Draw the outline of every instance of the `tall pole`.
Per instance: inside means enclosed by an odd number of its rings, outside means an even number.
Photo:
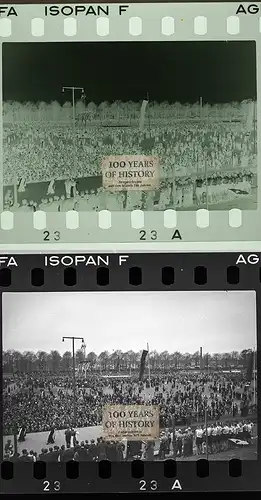
[[[81,340],[83,344],[84,343],[84,339],[80,337],[70,336],[66,337],[62,337],[62,339],[63,343],[65,339],[73,340],[72,341],[72,351],[73,371],[73,400],[74,416],[74,420],[73,424],[75,428],[76,426],[77,419],[76,402],[76,388],[75,369],[75,340]]]
[[[208,461],[208,434],[207,430],[208,418],[207,405],[205,408],[205,421],[206,437],[206,458]]]
[[[200,347],[200,370],[202,370],[203,366],[203,360],[202,355],[203,357],[202,351],[202,347]]]
[[[72,92],[72,102],[73,120],[73,143],[74,157],[73,155],[74,161],[74,175],[76,171],[76,132],[75,115],[75,90],[73,87]]]
[[[72,347],[73,373],[73,396],[74,414],[74,428],[76,425],[76,388],[75,371],[75,340],[76,339],[72,338]]]
[[[150,120],[149,105],[149,95],[147,92],[147,97],[148,105],[147,103],[148,111],[148,118],[149,130],[149,134],[150,132]]]
[[[203,110],[203,100],[201,96],[200,98],[200,119],[202,122],[203,114],[202,116]]]
[[[151,386],[151,380],[150,367],[150,363],[149,348],[149,344],[147,343],[148,359],[148,371],[149,383],[150,388]]]
[[[76,127],[75,102],[75,92],[77,91],[81,91],[82,96],[85,95],[83,87],[67,86],[68,87],[64,86],[63,85],[62,90],[63,93],[67,90],[71,91],[72,95],[72,107],[73,127],[73,144],[74,164],[74,175],[76,171]]]

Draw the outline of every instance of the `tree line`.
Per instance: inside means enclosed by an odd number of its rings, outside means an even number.
[[[251,107],[256,107],[256,102],[246,100],[241,102],[232,102],[225,104],[223,103],[210,105],[206,102],[201,106],[199,102],[193,104],[189,103],[181,104],[180,102],[170,103],[166,101],[159,103],[155,101],[149,101],[146,112],[146,120],[163,119],[191,119],[195,118],[202,119],[233,120],[240,120],[245,119],[251,111]],[[70,100],[61,105],[58,101],[33,103],[31,102],[3,101],[3,120],[5,124],[12,124],[24,122],[67,122],[72,120],[74,115],[72,105]],[[106,121],[123,119],[130,124],[139,119],[140,115],[141,102],[127,101],[128,102],[118,101],[111,102],[105,101],[98,104],[81,100],[75,103],[75,115],[76,121],[87,121],[97,122],[101,124]]]
[[[251,349],[245,349],[240,352],[236,351],[224,353],[205,353],[201,363],[199,351],[192,353],[181,353],[177,351],[173,353],[169,353],[168,351],[158,352],[154,350],[149,353],[149,361],[151,370],[163,369],[163,370],[196,368],[207,367],[214,369],[223,368],[245,369],[248,365]],[[72,369],[73,363],[72,354],[69,350],[61,354],[55,349],[49,352],[39,351],[35,353],[30,351],[21,352],[14,350],[7,350],[3,352],[2,362],[3,366],[3,372],[13,374],[19,372],[26,373],[47,371],[55,373],[64,372],[68,372]],[[130,350],[126,352],[115,350],[113,352],[103,351],[98,355],[94,352],[85,353],[80,349],[75,352],[75,361],[76,369],[80,370],[84,365],[87,369],[105,372],[110,371],[125,371],[139,369],[142,351],[136,352]]]

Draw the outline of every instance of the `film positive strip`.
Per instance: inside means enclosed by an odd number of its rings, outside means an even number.
[[[61,5],[1,5],[0,36],[2,47],[2,109],[1,113],[3,152],[1,157],[2,201],[0,240],[2,251],[13,250],[20,243],[27,252],[31,245],[80,244],[139,244],[142,249],[149,243],[166,252],[179,241],[179,251],[188,248],[219,241],[223,251],[233,251],[233,243],[257,242],[261,239],[258,170],[260,135],[260,10],[258,5],[249,3],[163,3],[88,5],[79,3]]]
[[[181,254],[89,255],[10,255],[1,257],[2,373],[3,377],[1,450],[3,461],[1,467],[1,489],[2,493],[61,492],[137,492],[248,490],[260,490],[260,443],[258,439],[260,419],[260,254],[215,254],[190,255]]]

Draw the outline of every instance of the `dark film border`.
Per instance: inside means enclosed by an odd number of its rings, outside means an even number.
[[[249,263],[236,265],[239,254],[218,254],[142,254],[131,254],[123,265],[119,266],[119,254],[109,255],[110,265],[104,275],[104,267],[90,266],[86,267],[80,264],[76,267],[66,267],[62,265],[54,267],[44,267],[44,255],[14,255],[18,266],[7,266],[8,259],[2,265],[0,271],[0,292],[73,291],[157,291],[174,290],[178,291],[203,290],[255,290],[257,309],[257,362],[260,366],[261,324],[260,304],[261,294],[261,269],[259,261],[255,265]],[[90,493],[121,492],[173,492],[179,489],[172,489],[177,478],[184,491],[260,490],[261,486],[260,472],[261,452],[260,438],[258,440],[258,459],[254,461],[211,461],[201,460],[190,462],[174,462],[170,459],[163,462],[135,462],[111,463],[107,461],[88,464],[80,463],[67,464],[58,463],[46,464],[46,468],[41,466],[34,468],[31,463],[6,465],[6,461],[1,464],[2,481],[0,489],[1,493],[42,493],[45,487],[51,492],[55,494],[55,481],[59,482],[61,487],[60,492]],[[261,425],[261,394],[259,390],[261,383],[261,370],[257,370],[258,426]],[[242,254],[246,261],[250,254]],[[68,280],[67,272],[70,268],[71,276]],[[2,301],[1,299],[0,312],[2,320]],[[2,369],[2,357],[0,357],[0,369]],[[152,489],[155,485],[154,480],[157,485],[156,491]],[[2,454],[2,435],[0,442]],[[0,423],[2,429],[2,411]],[[104,260],[107,255],[100,255]],[[66,254],[73,258],[73,254]],[[255,254],[260,259],[261,255]]]

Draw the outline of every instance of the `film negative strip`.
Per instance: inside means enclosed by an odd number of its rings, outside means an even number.
[[[1,5],[0,31],[2,80],[1,126],[2,140],[1,194],[2,202],[0,241],[2,250],[12,251],[16,245],[23,245],[23,251],[59,244],[94,246],[100,249],[103,244],[138,244],[141,250],[150,244],[163,251],[178,247],[180,251],[202,245],[207,251],[214,242],[220,242],[223,251],[232,251],[234,242],[261,241],[258,170],[260,135],[260,6],[252,3],[204,3],[62,4],[58,4]]]
[[[0,273],[2,330],[2,378],[1,491],[5,493],[60,492],[135,492],[260,490],[260,443],[258,439],[260,420],[260,260],[260,254],[223,254],[193,255],[173,254],[14,255],[2,256]]]

